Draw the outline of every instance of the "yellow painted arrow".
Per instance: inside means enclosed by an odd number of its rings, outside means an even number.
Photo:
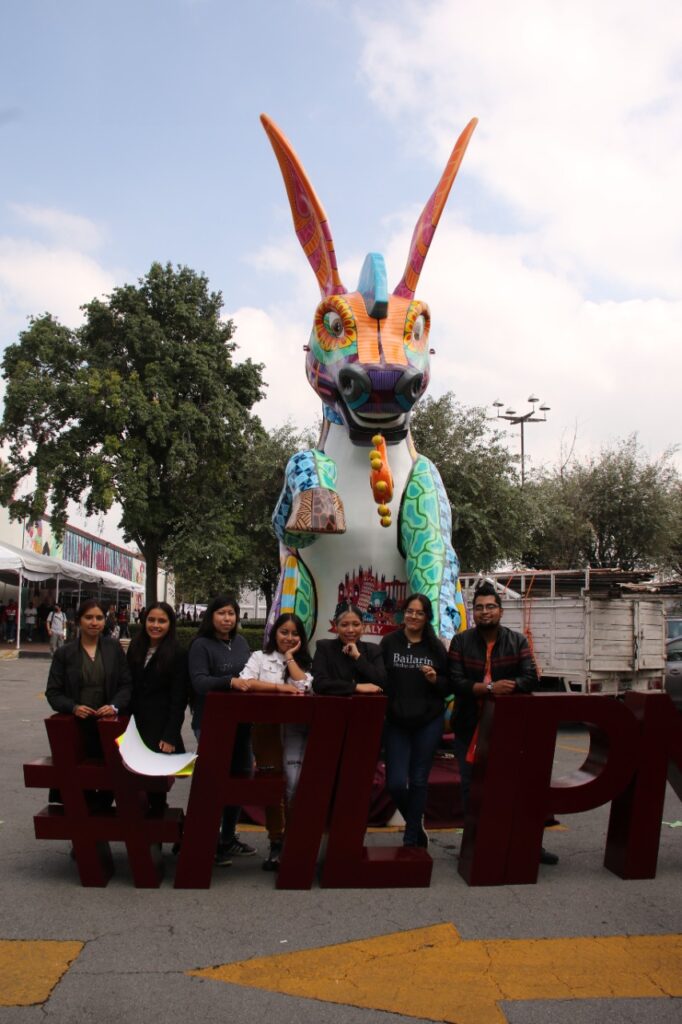
[[[453,1024],[503,1024],[507,1020],[498,1003],[507,1000],[532,1000],[682,996],[682,937],[674,935],[519,940],[463,941],[452,924],[440,925],[331,946],[222,965],[189,972],[194,976],[306,998],[386,1011]]]
[[[0,940],[0,1006],[25,1006],[45,1002],[56,985],[83,947],[83,943],[78,941],[58,941]]]

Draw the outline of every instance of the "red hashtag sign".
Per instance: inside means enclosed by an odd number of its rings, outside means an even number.
[[[56,714],[45,721],[52,756],[24,764],[24,778],[26,787],[53,788],[60,790],[62,804],[50,804],[34,816],[36,839],[71,840],[82,886],[106,886],[113,873],[113,863],[109,842],[114,841],[125,842],[135,886],[143,888],[158,888],[163,874],[160,844],[178,842],[181,836],[182,810],[167,808],[162,815],[149,813],[147,793],[167,791],[168,779],[140,776],[128,771],[122,763],[116,740],[125,730],[127,719],[108,719],[97,723],[104,756],[103,762],[86,757],[83,734],[74,716]],[[104,809],[91,799],[93,791],[109,791],[114,793],[115,807]]]

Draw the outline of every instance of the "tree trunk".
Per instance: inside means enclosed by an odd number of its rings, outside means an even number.
[[[145,560],[146,565],[145,580],[145,607],[148,608],[157,601],[157,584],[158,562],[158,548],[152,544],[146,544],[142,550]]]
[[[266,607],[266,620],[269,616],[273,601],[274,588],[270,582],[263,582],[261,585],[261,591],[265,599]]]

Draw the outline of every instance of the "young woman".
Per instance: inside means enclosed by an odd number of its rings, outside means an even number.
[[[388,706],[384,734],[387,788],[406,822],[403,841],[405,846],[428,847],[428,836],[423,826],[423,816],[426,803],[428,779],[434,754],[443,731],[444,700],[451,690],[447,675],[447,652],[432,628],[433,609],[429,598],[422,594],[413,594],[406,601],[403,627],[383,638],[380,647],[386,669]]]
[[[282,613],[274,623],[263,651],[253,653],[242,672],[238,683],[247,683],[250,691],[301,694],[310,692],[312,680],[310,672],[311,661],[304,627],[300,618],[290,613]],[[286,803],[290,806],[293,800],[300,773],[307,737],[307,728],[303,723],[271,724],[264,723],[253,726],[252,743],[258,771],[285,771],[287,782]],[[278,868],[283,842],[286,816],[284,800],[277,806],[266,807],[265,814],[270,847],[268,856],[263,865],[264,870],[274,871]]]
[[[55,650],[47,680],[46,697],[53,710],[65,714],[73,714],[79,721],[84,734],[87,757],[99,758],[103,756],[97,725],[97,720],[128,712],[131,696],[131,679],[125,656],[119,643],[102,635],[106,616],[102,605],[96,598],[84,602],[77,610],[76,621],[79,631],[79,637]],[[91,802],[99,809],[111,806],[114,795],[106,790],[91,796]],[[58,800],[57,794],[50,793],[50,799]]]
[[[193,711],[192,726],[195,736],[199,739],[205,702],[207,694],[214,691],[224,692],[233,689],[248,690],[248,686],[233,684],[248,661],[250,652],[247,642],[238,632],[240,610],[236,597],[219,595],[209,603],[190,648],[188,659]],[[240,841],[235,831],[240,812],[240,806],[224,807],[216,858],[216,864],[228,866],[233,856],[253,856],[256,852],[255,848]],[[231,768],[233,773],[248,774],[252,768],[252,760],[249,724],[240,724],[237,728]]]
[[[147,609],[140,629],[130,645],[127,655],[132,681],[131,713],[144,743],[152,750],[165,753],[184,752],[185,748],[181,735],[188,695],[187,659],[177,650],[175,630],[176,623],[175,614],[171,606],[164,602],[156,602]],[[148,797],[150,810],[161,813],[167,805],[166,793],[150,793]]]
[[[383,660],[379,646],[361,641],[364,626],[361,612],[354,604],[342,603],[337,610],[335,621],[337,635],[335,639],[318,641],[312,667],[314,693],[318,694],[341,695],[382,693],[386,678]]]
[[[46,688],[46,698],[55,712],[73,714],[83,722],[95,722],[98,718],[111,717],[128,711],[131,695],[131,680],[125,656],[118,642],[102,636],[105,620],[105,611],[97,599],[90,599],[81,605],[75,615],[80,637],[56,650],[51,665]],[[92,733],[99,747],[98,732],[93,728]]]
[[[156,602],[146,610],[141,627],[129,647],[127,657],[133,683],[131,712],[144,743],[152,750],[167,753],[181,753],[185,750],[181,734],[188,694],[186,658],[178,651],[176,641],[176,616],[171,606],[164,602]]]

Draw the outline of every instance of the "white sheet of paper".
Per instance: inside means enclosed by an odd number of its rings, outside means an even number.
[[[154,752],[145,745],[139,733],[133,716],[131,716],[128,726],[124,734],[117,740],[121,756],[126,768],[134,773],[147,776],[172,776],[185,769],[195,761],[197,756],[195,753],[166,754],[159,752]]]

